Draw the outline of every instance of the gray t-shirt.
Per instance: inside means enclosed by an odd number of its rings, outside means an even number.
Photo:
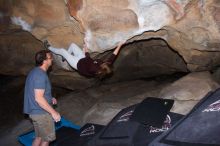
[[[23,112],[26,114],[42,114],[46,113],[46,111],[40,107],[38,103],[36,102],[35,98],[34,89],[45,89],[44,96],[49,104],[53,103],[52,102],[51,88],[51,84],[48,78],[47,73],[40,68],[39,67],[35,67],[35,68],[31,70],[26,79],[24,95],[24,105]]]

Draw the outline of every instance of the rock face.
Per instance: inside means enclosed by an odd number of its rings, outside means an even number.
[[[177,53],[171,50],[171,49],[164,40],[160,39],[156,39],[158,40],[139,41],[139,42],[132,43],[123,47],[115,63],[114,64],[114,73],[112,77],[109,79],[112,81],[122,81],[137,79],[141,78],[156,77],[156,76],[172,74],[178,72],[188,72],[187,66],[186,65],[182,57]]]
[[[0,49],[1,53],[0,54],[0,58],[1,74],[8,75],[12,75],[16,76],[21,75],[26,75],[29,71],[34,65],[35,64],[34,60],[34,56],[36,52],[44,48],[41,42],[35,38],[29,33],[21,30],[17,30],[13,30],[6,32],[0,34]]]
[[[148,39],[154,37],[162,38],[176,51],[182,56],[187,64],[187,68],[191,71],[199,71],[213,68],[219,61],[219,52],[220,48],[219,41],[220,36],[219,29],[219,2],[215,0],[206,1],[202,0],[187,0],[183,1],[171,0],[151,0],[147,1],[137,0],[123,0],[119,2],[112,0],[97,0],[72,2],[74,0],[69,0],[69,5],[70,14],[79,21],[85,30],[86,37],[89,41],[89,45],[92,50],[101,52],[112,48],[121,40],[133,38],[129,41],[133,41],[139,39]],[[141,34],[141,37],[133,37]]]
[[[214,81],[209,72],[200,72],[198,73],[192,73],[186,76],[185,76],[173,83],[169,86],[165,88],[160,92],[159,97],[162,98],[174,99],[175,101],[173,108],[170,110],[177,113],[186,114],[193,108],[195,104],[203,98],[208,92],[216,90],[218,87],[219,89],[219,84]]]
[[[159,39],[157,40],[141,41],[134,43],[129,44],[124,46],[114,65],[114,73],[112,77],[106,80],[106,82],[114,82],[132,80],[142,78],[146,78],[169,74],[172,74],[178,72],[188,72],[187,67],[182,57],[175,52],[171,50],[165,41]],[[20,29],[15,29],[0,34],[0,51],[2,52],[0,55],[0,74],[17,76],[22,75],[26,75],[34,66],[34,56],[36,52],[44,48],[41,41],[37,40],[29,33]],[[53,85],[64,88],[73,90],[84,89],[92,86],[97,83],[96,79],[89,79],[79,75],[78,73],[69,67],[67,69],[71,71],[60,70],[59,64],[53,66],[53,71],[49,74]],[[100,58],[104,58],[108,56],[110,52],[104,53],[93,57]],[[53,59],[58,62],[62,57],[58,56]],[[59,61],[62,63],[68,65],[66,62]]]
[[[148,97],[153,97],[173,99],[175,101],[171,111],[177,113],[185,115],[205,96],[208,92],[213,91],[219,88],[219,84],[214,81],[211,76],[209,72],[198,72],[189,74],[177,80],[173,81],[166,81],[164,82],[152,80],[153,81],[146,81],[140,80],[124,82],[112,84],[105,85],[97,87],[93,87],[78,93],[73,92],[63,97],[59,101],[58,107],[62,115],[73,121],[78,124],[82,125],[86,123],[96,123],[105,125],[122,109],[131,105],[139,103],[144,99]]]
[[[75,42],[78,44],[82,43],[82,35],[79,24],[73,19],[71,20],[70,18],[64,1],[58,0],[46,0],[48,1],[41,0],[37,1],[31,0],[27,0],[21,1],[19,0],[13,3],[12,16],[12,21],[14,24],[18,24],[22,26],[23,28],[28,25],[28,31],[30,31],[34,36],[40,40],[48,39],[54,46],[61,47],[68,47],[71,42]]]
[[[67,2],[58,0],[41,0],[37,1],[31,0],[19,0],[12,2],[4,2],[7,3],[11,3],[10,13],[6,13],[12,17],[13,23],[21,25],[25,29],[29,30],[32,34],[40,40],[48,39],[53,46],[67,48],[72,41],[82,47],[83,42],[83,38],[86,38],[91,52],[103,52],[112,49],[122,40],[128,40],[127,43],[139,40],[144,40],[152,38],[159,38],[164,39],[173,50],[183,57],[189,71],[197,71],[210,70],[219,65],[220,63],[220,38],[219,26],[220,24],[220,4],[218,0],[211,0],[207,1],[203,0],[186,0],[182,1],[174,0],[150,0],[146,1],[140,0],[121,0],[120,2],[115,0],[92,0],[88,1],[82,0],[68,0]],[[6,22],[7,17],[4,17]]]
[[[82,125],[88,122],[93,123],[103,124],[107,124],[121,109],[133,104],[135,104],[147,97],[157,97],[160,90],[165,85],[158,82],[153,81],[149,82],[138,80],[134,81],[112,84],[97,87],[93,87],[83,91],[83,92],[76,93],[72,92],[65,96],[60,99],[58,105],[58,109],[63,116],[76,123]]]

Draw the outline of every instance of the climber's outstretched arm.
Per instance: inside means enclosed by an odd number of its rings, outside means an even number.
[[[121,48],[121,46],[127,41],[123,41],[121,42],[120,42],[115,50],[114,50],[113,54],[117,56]]]

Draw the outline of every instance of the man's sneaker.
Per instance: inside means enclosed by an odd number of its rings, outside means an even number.
[[[46,40],[42,42],[44,43],[43,44],[46,49],[48,49],[49,46],[50,48],[50,45],[48,41]]]

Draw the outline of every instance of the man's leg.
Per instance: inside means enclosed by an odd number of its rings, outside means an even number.
[[[30,117],[32,120],[32,121],[34,128],[35,134],[35,138],[32,143],[32,146],[40,146],[42,140],[40,136],[39,138],[39,127],[37,122],[33,119],[32,115],[30,115]]]
[[[36,144],[38,144],[39,140],[38,136],[39,138],[40,136],[40,144],[35,146],[49,146],[49,142],[50,142],[56,139],[55,132],[55,127],[53,119],[50,114],[44,114],[40,115],[32,115],[30,116],[32,120],[34,125],[36,138],[33,143],[33,144],[35,144],[35,140],[36,140]],[[34,146],[36,145],[34,145],[32,145]]]
[[[41,138],[40,137],[36,137],[32,143],[32,146],[40,146],[41,142]]]

